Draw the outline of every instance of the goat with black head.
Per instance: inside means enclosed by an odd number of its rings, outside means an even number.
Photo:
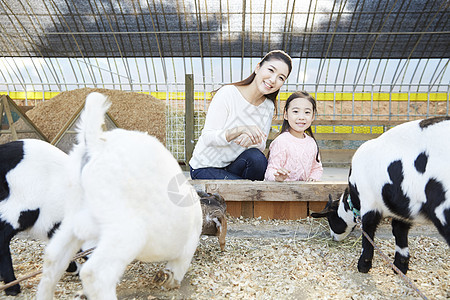
[[[355,227],[360,217],[363,229],[372,240],[379,224],[383,217],[392,217],[392,232],[395,237],[396,249],[394,264],[403,273],[407,272],[409,263],[408,232],[413,223],[425,220],[431,221],[450,246],[450,167],[450,117],[437,117],[428,119],[408,122],[397,126],[378,137],[363,144],[355,153],[352,159],[352,166],[349,176],[349,184],[339,200],[330,199],[322,212],[310,214],[314,217],[327,217],[329,222],[332,237],[338,241],[344,239]],[[371,268],[374,248],[367,238],[363,236],[362,245],[362,253],[358,263],[358,270],[366,274]]]

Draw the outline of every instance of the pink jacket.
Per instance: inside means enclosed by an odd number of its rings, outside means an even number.
[[[268,166],[265,175],[265,180],[270,181],[275,181],[274,172],[280,168],[284,168],[290,171],[289,177],[285,181],[305,181],[308,179],[320,180],[323,172],[322,164],[316,161],[317,146],[313,138],[305,134],[305,138],[298,138],[287,132],[281,134],[271,143],[269,148],[270,152],[268,162]]]

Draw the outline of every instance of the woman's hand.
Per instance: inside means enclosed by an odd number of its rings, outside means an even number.
[[[242,134],[236,138],[233,142],[245,148],[247,148],[253,145],[253,143],[250,137],[246,134]]]
[[[282,182],[286,180],[289,177],[290,171],[283,168],[279,168],[281,169],[277,169],[274,174],[274,177],[277,182]]]
[[[262,142],[265,137],[265,135],[258,126],[253,125],[251,126],[240,126],[242,127],[241,132],[241,134],[245,134],[249,136],[251,140],[253,145],[258,145]]]
[[[257,125],[245,125],[245,126],[241,126],[237,127],[227,130],[226,137],[227,141],[236,140],[240,139],[243,140],[247,137],[252,141],[249,145],[258,145],[263,141],[266,136]],[[240,141],[238,144],[241,145]]]

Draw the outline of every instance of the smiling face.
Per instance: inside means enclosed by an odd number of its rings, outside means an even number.
[[[272,59],[265,61],[261,64],[258,64],[255,70],[256,75],[254,80],[254,84],[256,84],[256,87],[261,94],[265,95],[273,93],[280,89],[289,75],[289,68],[287,64],[283,61],[279,59],[273,58]]]
[[[314,118],[314,110],[313,105],[308,99],[304,98],[295,98],[290,102],[288,107],[284,114],[284,119],[288,121],[289,125],[289,132],[296,137],[303,138],[305,130],[310,127]]]

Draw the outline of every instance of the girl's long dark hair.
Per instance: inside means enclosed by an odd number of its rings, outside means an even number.
[[[286,103],[284,109],[284,114],[287,114],[287,111],[292,100],[299,98],[303,98],[306,99],[312,104],[313,108],[314,115],[316,115],[317,111],[317,105],[316,101],[313,96],[312,96],[308,93],[305,91],[298,91],[291,94],[286,101]],[[319,154],[319,147],[317,142],[313,134],[311,126],[304,131],[308,134],[308,135],[312,137],[316,143],[317,149],[316,161],[320,163]],[[280,134],[289,131],[290,126],[289,125],[288,120],[284,119],[283,122],[281,129]]]
[[[273,59],[277,59],[282,61],[286,63],[290,72],[287,75],[288,77],[292,69],[292,60],[290,56],[288,54],[281,50],[273,50],[269,52],[268,52],[259,63],[261,67],[264,63]],[[237,86],[241,86],[250,85],[253,81],[256,75],[257,74],[253,71],[251,75],[245,79],[241,81],[230,84]],[[279,93],[279,90],[276,91],[270,94],[264,95],[268,98],[273,102],[275,109],[275,114],[277,110],[277,97]],[[211,93],[213,94],[218,90],[216,90]]]

